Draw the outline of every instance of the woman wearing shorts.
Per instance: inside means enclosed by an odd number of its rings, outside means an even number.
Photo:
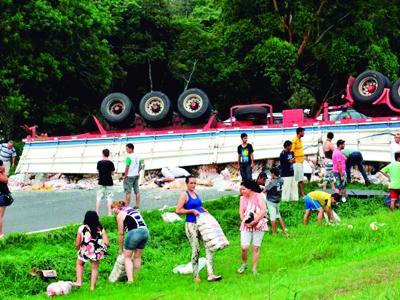
[[[128,282],[133,282],[134,276],[136,277],[141,267],[141,256],[144,248],[149,238],[149,232],[145,223],[139,211],[131,207],[126,207],[124,201],[114,201],[111,207],[114,213],[117,214],[118,234],[118,240],[119,254],[123,253],[125,262],[125,266],[128,280]],[[124,242],[124,234],[126,231],[126,237]]]
[[[247,180],[241,183],[241,194],[239,212],[240,217],[242,221],[240,226],[241,238],[241,249],[242,263],[240,267],[237,271],[239,273],[244,273],[247,268],[248,254],[251,241],[252,241],[252,248],[253,252],[252,259],[252,271],[255,276],[257,273],[257,267],[259,256],[260,248],[265,231],[268,231],[267,219],[266,215],[267,211],[264,196],[260,194],[261,190],[257,183],[252,180]]]

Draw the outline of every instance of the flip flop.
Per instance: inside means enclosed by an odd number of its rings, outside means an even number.
[[[222,280],[222,276],[220,275],[212,275],[214,276],[210,279],[208,279],[206,280],[210,282],[214,281],[218,281]]]

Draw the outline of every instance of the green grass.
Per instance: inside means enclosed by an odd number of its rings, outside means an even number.
[[[314,214],[310,226],[304,227],[301,223],[304,212],[302,203],[281,203],[282,214],[291,234],[289,240],[283,237],[266,235],[263,241],[259,266],[260,275],[255,277],[250,273],[242,275],[235,273],[240,264],[239,223],[237,213],[238,201],[237,197],[226,197],[205,205],[221,224],[231,244],[228,248],[215,253],[215,271],[223,276],[223,281],[215,283],[205,282],[206,270],[201,270],[201,276],[205,281],[197,285],[193,283],[190,275],[186,276],[173,274],[172,270],[175,265],[188,262],[190,258],[190,247],[184,234],[184,223],[164,223],[161,219],[159,210],[143,214],[149,226],[151,238],[144,252],[143,267],[138,280],[131,286],[121,283],[114,284],[108,283],[107,278],[112,268],[117,249],[115,222],[113,218],[103,218],[103,224],[107,229],[111,238],[111,255],[101,262],[98,287],[94,293],[89,292],[90,268],[86,268],[83,288],[63,298],[68,299],[115,299],[119,298],[134,299],[314,299],[400,299],[398,274],[400,270],[399,245],[400,232],[398,228],[400,217],[398,213],[392,213],[382,205],[382,198],[351,200],[336,209],[342,220],[342,226],[318,226]],[[76,254],[74,248],[74,241],[77,225],[53,232],[33,235],[13,234],[0,243],[0,299],[23,298],[48,299],[44,292],[48,283],[43,282],[39,279],[30,277],[29,272],[32,267],[57,269],[59,280],[74,280]],[[377,231],[370,230],[369,224],[374,221],[386,224]],[[353,229],[348,229],[347,224],[353,224]]]

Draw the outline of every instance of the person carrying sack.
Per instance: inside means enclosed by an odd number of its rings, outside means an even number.
[[[5,169],[3,165],[3,161],[1,159],[0,161],[0,239],[2,239],[4,235],[3,234],[3,223],[5,211],[7,206],[10,206],[13,202],[14,201],[12,197],[7,184],[8,184],[8,178],[5,172]]]
[[[202,282],[199,275],[199,263],[200,243],[203,239],[200,232],[197,218],[203,213],[209,213],[202,205],[202,202],[199,196],[195,191],[196,183],[196,178],[192,176],[188,176],[185,180],[188,189],[180,195],[176,208],[176,213],[181,215],[186,214],[185,232],[191,246],[192,250],[193,281],[196,283]],[[222,276],[214,274],[213,263],[214,252],[205,242],[206,261],[208,276],[206,281],[218,281],[222,279]]]

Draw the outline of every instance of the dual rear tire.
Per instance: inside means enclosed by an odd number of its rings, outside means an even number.
[[[173,114],[172,105],[167,95],[159,91],[152,91],[143,96],[139,103],[139,113],[147,122],[153,126],[162,126],[169,122]],[[112,93],[103,99],[101,106],[101,113],[107,122],[116,127],[123,127],[128,126],[134,122],[135,111],[133,103],[125,94],[119,93]],[[193,88],[185,91],[180,95],[177,104],[178,111],[188,122],[200,122],[205,120],[209,115],[212,109],[208,96],[200,89]]]

